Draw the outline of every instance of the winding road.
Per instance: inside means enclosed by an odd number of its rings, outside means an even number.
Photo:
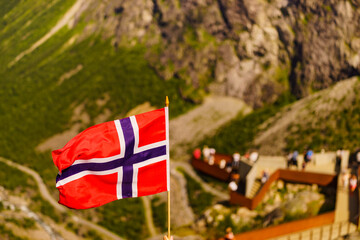
[[[25,173],[32,176],[38,185],[41,196],[47,201],[56,209],[63,214],[69,210],[56,202],[51,195],[48,190],[42,179],[38,173],[31,169],[4,158],[0,157],[0,161]],[[88,227],[97,231],[110,239],[117,240],[122,240],[124,239],[106,229],[100,226],[80,217],[76,216],[72,216],[72,220],[75,222],[82,224]]]
[[[25,173],[33,177],[39,187],[39,191],[42,197],[47,201],[57,210],[62,213],[68,212],[67,208],[61,205],[52,197],[42,179],[38,173],[33,170],[29,168],[16,163],[10,160],[0,157],[0,161]],[[199,178],[189,163],[185,162],[173,161],[171,163],[171,173],[172,177],[178,181],[180,176],[183,178],[181,174],[176,171],[176,168],[180,167],[184,169],[184,171],[201,184],[205,191],[209,192],[216,196],[221,200],[227,200],[229,195],[217,190],[212,187]],[[82,224],[88,227],[97,231],[109,239],[118,240],[122,240],[124,239],[110,231],[105,228],[91,222],[78,216],[72,216],[72,220],[77,223]],[[151,204],[148,197],[141,197],[144,205],[147,226],[151,237],[157,236],[156,228],[154,226],[152,214]],[[187,199],[187,191],[181,193],[182,197],[178,196],[181,203],[177,202],[177,209],[179,206],[182,212],[187,212],[188,217],[190,220],[194,218],[191,207],[189,205]],[[185,178],[181,188],[186,190],[185,182]],[[172,192],[172,195],[178,195],[179,193]]]
[[[218,200],[229,200],[229,196],[228,192],[223,192],[216,189],[212,187],[201,179],[196,173],[193,168],[189,163],[185,162],[180,162],[175,161],[171,162],[171,168],[177,169],[176,168],[180,167],[203,187],[204,190],[214,195],[220,199]]]

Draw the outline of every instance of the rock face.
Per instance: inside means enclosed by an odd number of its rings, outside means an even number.
[[[188,0],[184,1],[174,0],[139,0],[129,1],[111,0],[107,1],[93,0],[88,6],[86,21],[93,22],[86,27],[86,32],[100,32],[106,37],[112,37],[114,46],[142,43],[148,46],[147,58],[150,64],[163,79],[179,78],[185,80],[190,87],[180,90],[184,98],[192,98],[194,89],[204,89],[216,94],[238,97],[255,107],[275,100],[283,92],[289,90],[298,97],[306,96],[314,90],[326,88],[339,80],[360,74],[360,0],[293,0],[270,0],[266,1],[254,0]]]

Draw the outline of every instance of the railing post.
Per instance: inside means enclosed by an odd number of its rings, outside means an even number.
[[[322,240],[323,230],[323,226],[321,226],[320,231],[320,235],[319,239]]]
[[[313,238],[313,229],[311,229],[310,232],[310,240],[314,239]]]
[[[333,225],[331,223],[329,233],[329,240],[331,240],[332,232]]]
[[[341,235],[341,232],[342,222],[340,222],[339,225],[339,232],[338,237],[342,236]]]

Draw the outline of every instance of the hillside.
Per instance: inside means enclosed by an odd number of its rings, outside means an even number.
[[[360,86],[360,77],[354,77],[340,82],[328,89],[318,92],[285,107],[274,116],[263,123],[260,127],[260,131],[254,140],[254,144],[259,146],[259,151],[265,154],[277,154],[292,150],[304,151],[308,147],[312,148],[319,152],[321,149],[330,150],[335,150],[341,148],[348,149],[355,151],[360,145],[353,139],[358,139],[359,135],[360,100],[359,96]]]
[[[94,124],[98,116],[106,114],[102,121],[124,116],[129,110],[142,103],[149,102],[155,106],[163,106],[165,94],[171,96],[172,106],[174,106],[173,117],[192,106],[181,100],[176,88],[185,84],[180,80],[164,81],[158,77],[143,58],[147,48],[143,45],[115,49],[111,44],[111,40],[102,38],[100,34],[91,35],[74,45],[74,38],[84,31],[85,21],[73,28],[65,25],[44,42],[31,51],[27,51],[53,28],[66,14],[75,1],[16,1],[1,1],[0,51],[2,56],[0,60],[0,81],[1,87],[0,102],[0,155],[30,167],[38,172],[57,199],[54,183],[57,171],[51,159],[50,150],[37,151],[36,147],[51,137],[70,129],[78,123],[81,127],[76,132]],[[120,202],[115,202],[100,208],[75,213],[103,226],[126,238],[140,237],[144,238],[148,236],[141,199],[131,199]],[[71,232],[79,228],[59,213],[55,213],[58,219],[72,227]],[[53,218],[55,210],[44,204],[38,209],[46,209],[45,213]],[[79,108],[79,115],[88,117],[72,118]],[[114,214],[123,218],[113,218]],[[33,199],[42,205],[41,200]],[[28,53],[18,58],[24,52]]]
[[[244,152],[250,150],[256,150],[265,155],[283,155],[290,151],[297,150],[301,152],[309,147],[317,151],[325,150],[334,151],[340,148],[348,149],[355,152],[359,147],[357,140],[360,128],[359,123],[360,104],[358,95],[360,84],[359,77],[354,77],[339,82],[330,88],[317,92],[302,99],[297,101],[291,98],[284,97],[274,104],[255,111],[246,116],[240,115],[225,126],[217,131],[214,136],[203,140],[202,145],[205,144],[216,147],[219,152],[232,153],[236,151]]]
[[[215,136],[208,142],[220,151],[231,153],[235,149],[245,150],[257,147],[263,152],[273,153],[302,148],[312,142],[315,148],[336,148],[338,143],[351,149],[356,147],[358,124],[348,124],[358,117],[360,103],[357,97],[358,82],[355,78],[347,81],[342,80],[360,74],[360,0],[332,1],[245,0],[232,1],[220,0],[184,1],[136,0],[132,1],[112,0],[58,0],[44,1],[0,0],[0,155],[36,170],[53,195],[57,196],[54,183],[57,172],[50,155],[51,150],[60,147],[80,131],[94,124],[123,117],[131,113],[162,106],[166,95],[170,96],[174,151],[180,156],[204,138]],[[124,199],[96,209],[70,212],[105,227],[126,239],[150,237],[145,223],[144,206],[141,199]],[[66,229],[84,238],[97,239],[97,234],[84,232],[70,220],[69,216],[59,213],[40,198],[35,188],[23,194],[26,199],[34,197],[36,211],[66,225]],[[298,114],[297,109],[305,109],[304,113],[311,115],[311,121]],[[164,219],[156,215],[158,226],[161,230]],[[164,207],[161,203],[152,207],[164,212]],[[292,104],[294,96],[301,101]],[[13,181],[10,169],[7,178]],[[335,98],[326,98],[335,93]],[[305,132],[309,138],[302,138]],[[15,191],[8,195],[20,194]],[[229,125],[225,124],[236,117]]]

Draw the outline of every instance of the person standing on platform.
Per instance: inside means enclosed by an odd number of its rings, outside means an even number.
[[[342,159],[343,153],[343,152],[342,148],[341,148],[337,150],[336,153],[336,166],[340,167]]]
[[[237,191],[238,189],[238,185],[240,177],[241,176],[237,173],[232,173],[230,177],[231,178],[230,182],[228,186],[231,191]]]
[[[268,181],[269,177],[269,172],[266,170],[265,170],[262,172],[261,183],[264,184]]]
[[[298,169],[298,160],[297,159],[298,155],[298,151],[295,150],[292,155],[292,159],[291,162],[292,160],[292,165],[296,166]]]
[[[241,157],[239,153],[237,152],[235,152],[232,157],[233,157],[232,166],[232,171],[234,172],[238,172],[238,171],[240,167],[240,157]]]
[[[259,155],[258,152],[255,151],[250,154],[249,159],[252,163],[255,163],[258,159]]]
[[[286,157],[287,161],[287,168],[291,168],[290,167],[292,164],[292,159],[293,153],[289,152]]]
[[[357,186],[357,179],[355,175],[352,175],[349,181],[350,191],[353,192],[354,192]]]
[[[310,149],[308,149],[305,154],[304,157],[304,161],[306,164],[310,162],[311,162],[311,161],[313,157],[313,151]]]
[[[343,189],[343,190],[347,190],[349,185],[349,181],[350,175],[348,171],[349,170],[343,169],[341,173],[341,182]]]
[[[201,157],[201,152],[200,148],[196,148],[193,152],[193,155],[194,159],[199,160]]]
[[[215,162],[215,155],[216,151],[215,148],[210,148],[210,154],[209,161],[209,165],[213,165]]]
[[[226,231],[225,240],[233,240],[234,239],[234,235],[232,231],[232,229],[233,228],[230,227],[226,228]]]
[[[210,148],[207,148],[209,147],[205,145],[203,148],[202,153],[203,153],[203,157],[205,162],[208,162],[210,157]]]

